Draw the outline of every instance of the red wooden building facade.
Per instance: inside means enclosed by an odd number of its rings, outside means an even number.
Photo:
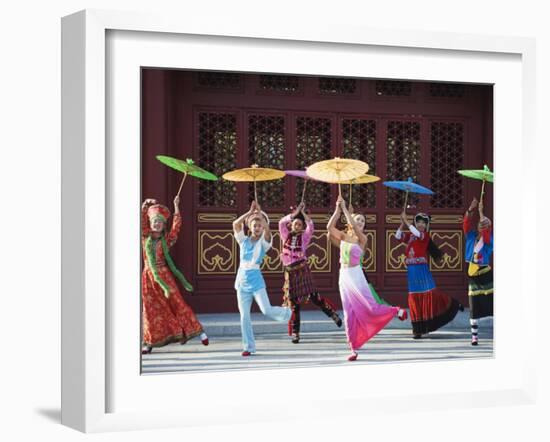
[[[420,82],[143,69],[142,76],[142,198],[153,197],[170,206],[182,177],[154,159],[159,154],[192,159],[202,167],[220,176],[227,171],[253,164],[281,169],[301,169],[317,161],[337,156],[361,159],[370,164],[370,172],[386,180],[412,179],[435,190],[435,196],[413,199],[409,214],[421,210],[432,214],[432,236],[444,252],[444,261],[431,264],[437,285],[466,304],[467,288],[463,255],[462,214],[474,195],[479,197],[480,185],[457,175],[456,169],[492,167],[492,86]],[[223,181],[211,182],[188,179],[182,193],[183,230],[173,252],[176,263],[195,287],[195,296],[186,298],[198,313],[237,311],[233,284],[238,264],[238,247],[232,237],[232,221],[249,207],[251,186]],[[354,208],[367,216],[368,251],[364,265],[368,278],[383,297],[391,303],[406,305],[407,284],[403,256],[404,246],[398,243],[394,236],[403,202],[401,195],[378,184],[353,187]],[[327,240],[325,227],[337,197],[337,186],[309,182],[306,201],[315,222],[316,232],[309,250],[310,262],[322,293],[339,305],[338,285],[338,253]],[[270,215],[275,236],[273,249],[265,260],[263,268],[272,304],[281,303],[282,269],[278,254],[281,248],[276,223],[300,198],[303,182],[293,176],[282,180],[258,185],[258,195],[264,209]],[[488,216],[492,216],[492,190],[489,186],[486,202]],[[346,199],[350,189],[343,187]]]

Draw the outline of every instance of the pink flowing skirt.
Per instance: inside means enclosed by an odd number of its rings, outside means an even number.
[[[383,328],[398,314],[399,308],[382,304],[378,304],[372,294],[366,278],[360,265],[348,268],[340,268],[339,281],[339,287],[344,313],[344,320],[347,339],[352,350],[358,349],[363,345]]]

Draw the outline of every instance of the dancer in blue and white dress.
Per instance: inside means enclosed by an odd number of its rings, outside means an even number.
[[[290,308],[274,306],[271,305],[267,294],[266,287],[260,268],[264,257],[272,245],[272,237],[267,216],[256,202],[252,202],[250,210],[233,222],[234,236],[240,247],[240,263],[235,282],[235,288],[237,292],[238,306],[240,314],[243,351],[242,356],[249,356],[256,352],[255,342],[250,315],[252,301],[255,300],[263,314],[279,322],[288,322],[292,316],[292,312]],[[249,236],[245,235],[244,228],[245,222],[249,230]]]

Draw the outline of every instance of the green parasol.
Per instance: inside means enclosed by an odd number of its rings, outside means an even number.
[[[467,177],[483,181],[482,186],[480,198],[480,201],[482,201],[484,193],[485,182],[489,182],[494,183],[494,174],[487,165],[484,165],[484,168],[480,170],[458,170],[459,174]]]
[[[190,175],[201,179],[214,181],[219,180],[217,176],[203,169],[196,165],[192,159],[186,159],[186,161],[180,160],[176,158],[171,157],[162,155],[157,155],[156,158],[162,163],[178,171],[183,173],[184,175],[177,193],[179,197],[182,187],[187,175]]]

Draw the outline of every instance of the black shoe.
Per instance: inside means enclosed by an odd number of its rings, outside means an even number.
[[[299,339],[299,335],[293,335],[292,342],[292,343],[296,344],[299,343],[300,337]]]
[[[331,316],[331,317],[337,326],[340,327],[342,326],[342,320],[337,313],[333,313]]]
[[[465,309],[464,306],[465,305],[459,304],[459,308],[458,306],[459,311],[464,312]]]
[[[143,347],[142,350],[142,354],[150,354],[152,351],[152,347],[147,345],[148,346]]]
[[[420,334],[414,334],[413,337],[413,339],[421,339],[422,337],[422,335]]]

